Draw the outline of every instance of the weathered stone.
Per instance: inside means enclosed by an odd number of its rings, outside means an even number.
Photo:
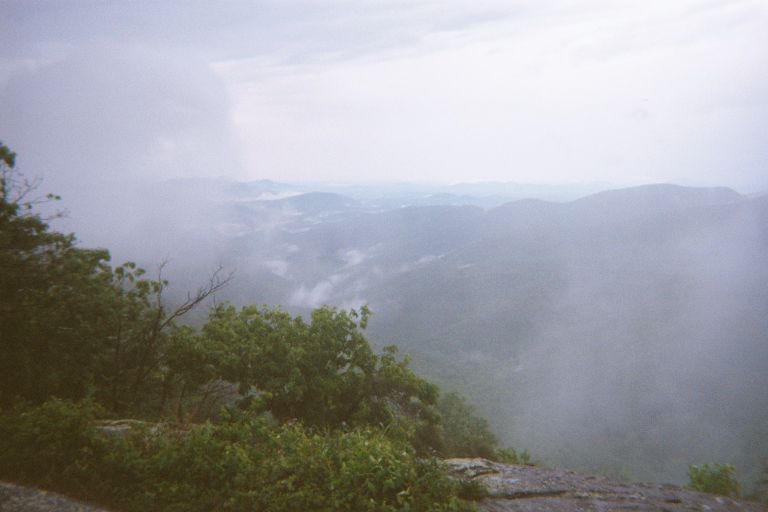
[[[667,484],[635,483],[613,481],[603,477],[591,475],[582,475],[566,470],[502,464],[482,459],[447,459],[446,463],[452,476],[459,479],[482,482],[489,489],[489,497],[478,502],[477,507],[479,512],[548,511],[581,512],[586,511],[612,512],[629,510],[678,512],[689,511],[718,511],[767,512],[768,508],[759,504],[706,494]]]
[[[96,422],[95,427],[96,430],[101,433],[111,437],[125,437],[135,429],[145,427],[147,423],[139,420],[129,419],[121,419],[119,420],[101,420]]]
[[[80,502],[55,493],[25,487],[0,481],[0,512],[108,512],[106,511]]]

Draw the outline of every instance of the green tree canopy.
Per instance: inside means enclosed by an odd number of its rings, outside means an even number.
[[[27,199],[31,186],[14,171],[15,155],[5,146],[0,143],[0,329],[3,355],[0,359],[0,403],[5,403],[16,396],[39,402],[52,395],[77,398],[85,395],[96,374],[96,360],[90,356],[96,351],[98,322],[93,322],[104,310],[103,294],[111,289],[111,272],[108,251],[79,249],[75,245],[75,237],[49,231],[48,226],[39,216],[29,213],[33,202]]]
[[[230,305],[218,305],[202,330],[208,346],[220,353],[221,379],[238,384],[241,395],[253,397],[280,421],[299,420],[309,426],[333,428],[342,426],[390,424],[395,422],[421,433],[438,421],[433,408],[439,393],[434,385],[416,376],[408,367],[408,359],[397,360],[395,347],[387,347],[381,355],[376,355],[361,331],[366,327],[370,313],[368,309],[341,311],[327,306],[313,311],[309,322],[280,310],[249,306],[238,310]]]
[[[483,418],[476,416],[473,409],[464,398],[456,393],[448,393],[440,397],[438,408],[441,418],[444,432],[445,444],[443,448],[444,454],[451,457],[466,456],[492,458],[496,457],[497,439],[491,431],[487,421]]]

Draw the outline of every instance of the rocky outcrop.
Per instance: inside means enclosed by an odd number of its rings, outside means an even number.
[[[120,419],[118,420],[100,420],[95,423],[95,427],[97,431],[107,436],[123,438],[128,436],[132,432],[140,428],[148,428],[154,426],[144,421],[129,419]]]
[[[0,482],[0,512],[107,512],[106,510],[97,508],[58,494],[37,489],[29,488],[5,482]]]
[[[496,512],[529,511],[563,511],[567,512],[598,511],[602,512],[623,511],[654,511],[675,512],[690,511],[713,512],[723,511],[766,512],[768,508],[759,504],[706,494],[667,484],[634,483],[615,481],[599,476],[587,476],[564,470],[502,464],[476,458],[472,459],[446,459],[452,477],[466,481],[482,483],[488,489],[488,496],[477,503],[477,511]]]

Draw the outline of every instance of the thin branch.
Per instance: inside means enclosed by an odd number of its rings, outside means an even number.
[[[60,196],[49,193],[41,196],[29,197],[32,193],[38,189],[42,182],[40,178],[29,179],[22,173],[16,169],[4,164],[0,166],[0,201],[9,204],[18,206],[20,216],[24,216],[37,215],[31,211],[37,206],[60,200]],[[68,215],[66,210],[57,210],[53,214],[40,218],[45,222]]]
[[[222,276],[223,268],[220,264],[210,276],[207,284],[199,288],[194,294],[188,293],[185,301],[172,312],[160,326],[160,330],[166,327],[176,319],[187,313],[210,296],[214,294],[228,285],[232,280],[234,275],[231,271],[226,276]]]

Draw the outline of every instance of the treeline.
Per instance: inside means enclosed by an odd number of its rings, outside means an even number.
[[[214,305],[200,330],[181,323],[183,316],[220,290],[232,277],[217,271],[181,304],[171,308],[163,295],[168,285],[160,269],[151,279],[133,263],[112,267],[108,251],[79,248],[74,236],[55,232],[36,211],[35,187],[15,171],[15,154],[0,143],[0,438],[0,477],[51,486],[134,510],[243,510],[283,510],[277,504],[298,492],[316,497],[303,508],[319,510],[449,510],[460,508],[459,489],[447,480],[432,456],[482,456],[519,462],[516,452],[499,448],[487,425],[458,394],[441,395],[437,387],[416,375],[394,345],[375,354],[363,333],[371,313],[366,309],[344,311],[326,307],[315,310],[307,321],[278,309],[250,306],[238,309],[228,304]],[[138,432],[121,441],[108,438],[93,431],[93,418],[137,418],[193,426]],[[340,481],[354,474],[364,483],[353,489]],[[196,508],[180,498],[195,495]],[[131,499],[114,486],[129,488]]]

